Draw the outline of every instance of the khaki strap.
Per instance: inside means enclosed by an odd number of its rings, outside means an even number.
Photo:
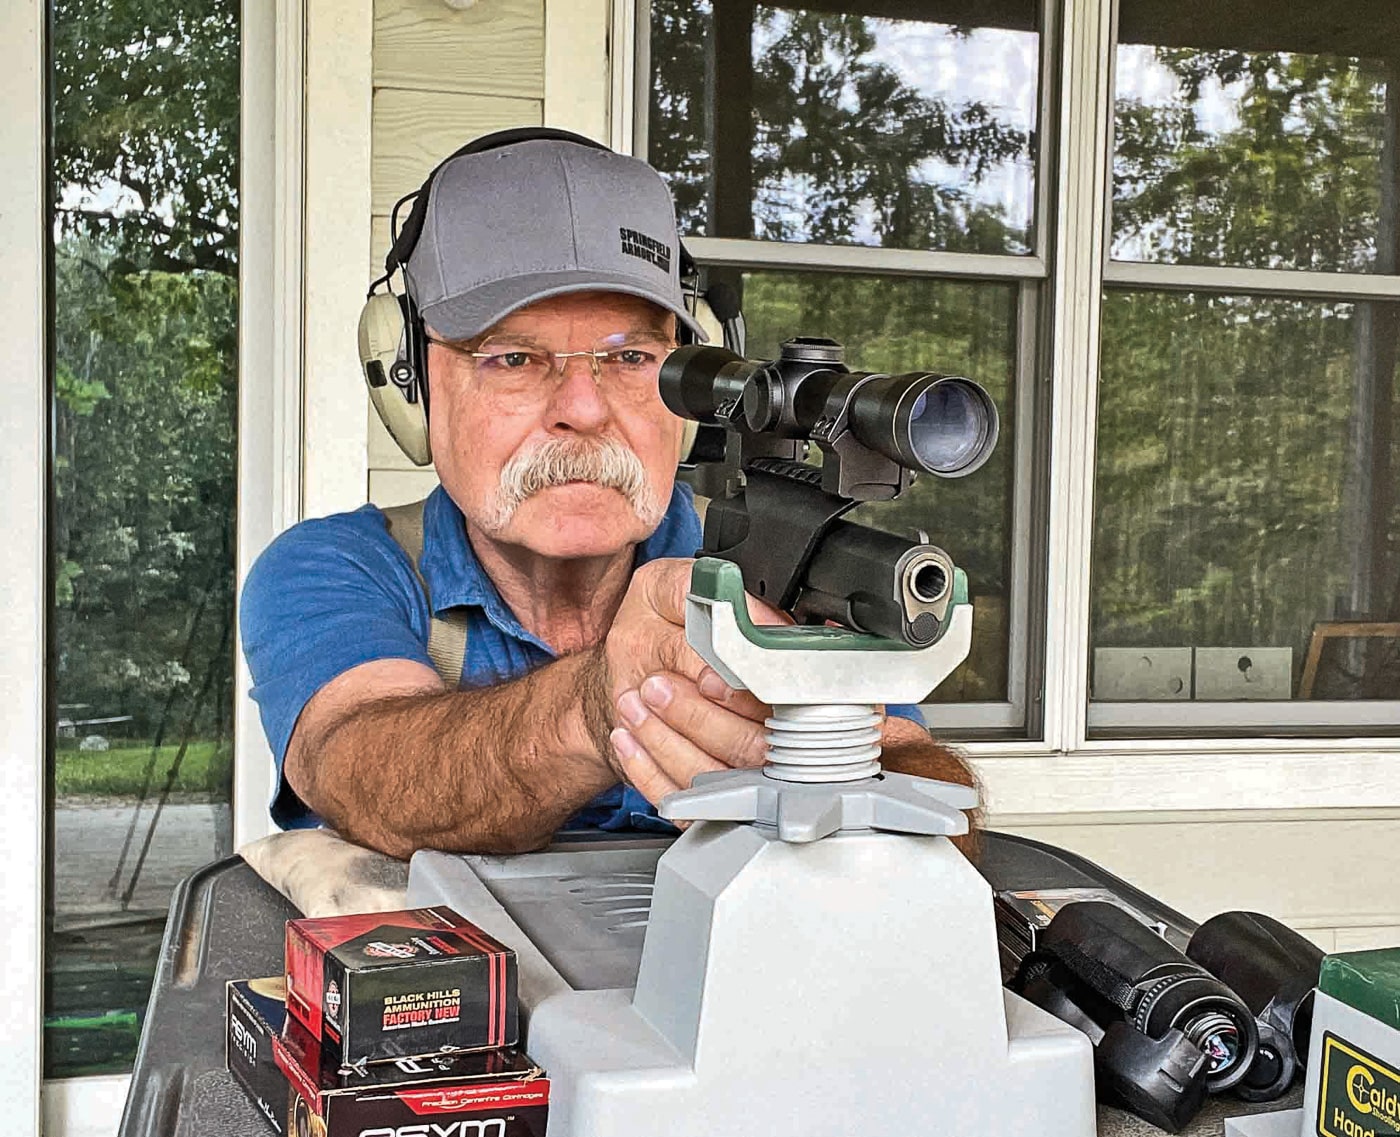
[[[435,669],[448,689],[455,690],[460,686],[466,656],[468,632],[467,612],[461,608],[448,609],[439,615],[432,614],[431,594],[419,564],[423,550],[423,517],[425,499],[412,503],[382,509],[391,536],[409,556],[414,571],[428,603],[431,621],[427,651]]]

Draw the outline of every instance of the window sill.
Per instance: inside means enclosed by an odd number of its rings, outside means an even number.
[[[1400,809],[1400,740],[1354,739],[1253,739],[1093,741],[1074,751],[1057,751],[1030,743],[973,743],[962,747],[983,784],[988,814],[1021,816],[1134,812],[1260,811],[1332,809]]]

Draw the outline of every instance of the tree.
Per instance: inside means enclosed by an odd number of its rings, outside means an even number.
[[[998,208],[976,203],[971,191],[994,167],[1030,160],[1033,140],[1028,133],[1009,124],[997,109],[972,99],[957,105],[919,95],[890,65],[875,60],[875,18],[754,6],[749,59],[713,59],[716,7],[731,7],[733,0],[655,0],[651,7],[651,58],[665,63],[653,71],[649,126],[649,159],[669,179],[684,232],[715,233],[707,212],[712,156],[706,123],[713,121],[712,86],[717,69],[753,67],[748,138],[725,140],[751,151],[752,236],[773,240],[854,243],[985,252],[1025,252],[1029,234],[1006,223]]]
[[[102,5],[56,0],[53,13],[54,171],[58,241],[55,261],[57,546],[60,558],[55,602],[59,700],[134,716],[136,731],[150,738],[190,714],[202,735],[226,736],[231,724],[232,652],[216,648],[232,616],[236,401],[239,69],[239,9],[227,0],[118,0]],[[185,707],[210,668],[220,673],[204,706]]]
[[[1395,306],[1219,295],[1110,292],[1104,306],[1094,561],[1094,638],[1109,644],[1292,645],[1298,667],[1314,621],[1331,618],[1393,618],[1400,613],[1400,559],[1396,536],[1396,314]],[[1177,96],[1165,105],[1119,100],[1114,185],[1114,230],[1120,254],[1166,262],[1353,271],[1395,270],[1395,76],[1391,65],[1316,55],[1157,48],[1150,56],[1176,79]],[[1326,692],[1341,697],[1376,697],[1395,689],[1395,645],[1377,642],[1361,670]],[[1223,127],[1206,122],[1206,108],[1218,124],[1222,102],[1237,110],[1237,120]]]
[[[236,278],[239,132],[239,6],[226,0],[112,0],[97,5],[83,0],[54,0],[52,20],[54,182],[58,195],[57,222],[62,233],[90,238],[134,268],[179,273],[204,270]]]
[[[233,662],[228,650],[215,654],[221,627],[232,618],[233,564],[236,290],[229,277],[215,273],[117,273],[117,255],[70,237],[59,246],[56,257],[55,537],[60,556],[55,612],[59,702],[88,704],[100,714],[131,714],[137,736],[151,738],[186,701],[210,667],[222,675],[214,697],[198,711],[197,724],[203,738],[226,733]]]

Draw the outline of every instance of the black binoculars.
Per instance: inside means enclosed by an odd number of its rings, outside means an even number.
[[[1266,915],[1227,912],[1200,926],[1184,954],[1116,904],[1089,900],[1064,906],[1043,931],[1010,985],[1024,997],[1086,1033],[1093,1043],[1099,1096],[1170,1132],[1180,1131],[1201,1108],[1207,1095],[1229,1091],[1248,1101],[1270,1101],[1286,1092],[1305,1060],[1312,996],[1323,958],[1320,949]]]

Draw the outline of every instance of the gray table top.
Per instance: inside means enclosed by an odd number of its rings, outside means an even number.
[[[209,1134],[243,1137],[263,1137],[271,1131],[224,1068],[226,981],[280,973],[283,965],[284,921],[299,914],[287,901],[267,885],[236,856],[201,869],[181,885],[174,898],[119,1137],[204,1137]],[[982,868],[995,887],[1062,887],[1084,884],[1120,886],[1154,909],[1158,916],[1191,931],[1190,921],[1072,855],[1014,838],[991,834]],[[1284,1100],[1255,1108],[1230,1099],[1212,1099],[1185,1132],[1192,1137],[1223,1135],[1226,1116],[1299,1105],[1300,1088]],[[1156,1137],[1161,1131],[1119,1109],[1100,1107],[1098,1128],[1101,1137]],[[1034,865],[1037,874],[1026,877],[1027,865]]]

